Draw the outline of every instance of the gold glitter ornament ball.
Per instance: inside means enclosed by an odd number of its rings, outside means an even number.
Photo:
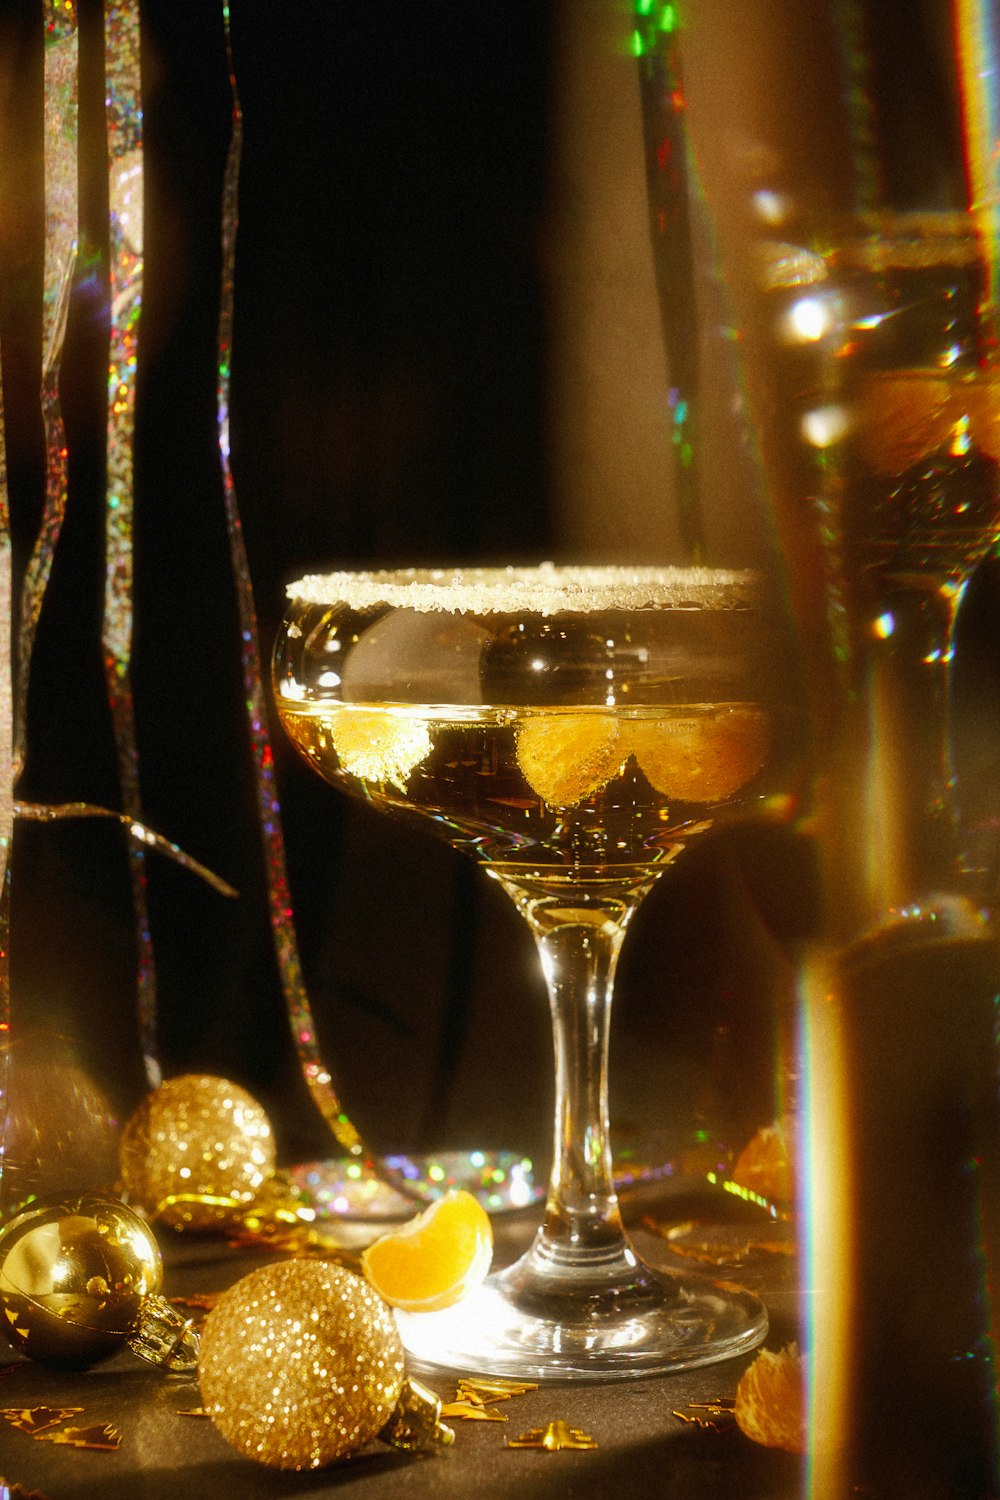
[[[275,1171],[275,1143],[266,1112],[248,1092],[229,1081],[212,1075],[186,1074],[166,1081],[142,1100],[124,1128],[120,1144],[121,1181],[130,1201],[161,1223],[174,1227],[204,1230],[218,1229],[235,1210],[248,1204]]]
[[[203,1326],[198,1372],[203,1406],[225,1439],[242,1454],[271,1467],[300,1470],[323,1467],[356,1451],[381,1433],[396,1408],[404,1383],[404,1352],[389,1308],[363,1279],[339,1267],[315,1261],[293,1260],[260,1268],[239,1281],[219,1299]]]

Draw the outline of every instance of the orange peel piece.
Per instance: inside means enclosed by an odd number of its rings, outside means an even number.
[[[451,1190],[401,1227],[377,1238],[361,1255],[361,1266],[369,1282],[388,1304],[408,1312],[436,1311],[453,1305],[482,1282],[490,1268],[493,1250],[492,1226],[484,1208],[472,1194],[462,1189]]]
[[[616,718],[606,714],[551,713],[531,717],[522,722],[517,731],[517,758],[520,769],[530,787],[544,802],[556,807],[575,806],[599,790],[617,774],[627,757],[627,749],[622,743]]]
[[[761,1127],[740,1153],[730,1174],[735,1183],[772,1203],[789,1203],[795,1198],[795,1139],[794,1122],[786,1117],[782,1117],[771,1124]]]
[[[725,801],[746,785],[763,766],[771,744],[771,725],[768,713],[751,707],[737,707],[690,718],[670,718],[633,724],[631,745],[641,769],[652,786],[668,799],[691,802],[715,803]]]
[[[793,1342],[778,1353],[762,1349],[740,1378],[735,1395],[734,1414],[738,1427],[751,1440],[764,1446],[796,1453],[805,1453],[807,1445],[807,1415],[805,1361]]]

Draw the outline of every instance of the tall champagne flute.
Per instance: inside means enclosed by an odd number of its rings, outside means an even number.
[[[428,828],[475,857],[510,896],[535,937],[551,1001],[556,1075],[554,1159],[543,1222],[528,1253],[451,1310],[399,1317],[405,1343],[420,1364],[537,1379],[631,1376],[708,1363],[755,1347],[767,1332],[766,1310],[747,1292],[643,1263],[625,1232],[611,1174],[607,1077],[609,1018],[616,963],[628,923],[658,877],[722,812],[766,796],[787,746],[769,618],[753,574],[709,569],[554,568],[342,573],[307,577],[289,587],[290,604],[276,648],[274,683],[283,726],[308,763],[335,786],[394,816]]]
[[[815,1475],[817,1492],[845,1493],[852,1481],[886,1494],[995,1494],[998,1474],[995,1286],[1000,1258],[1000,1114],[997,1086],[996,790],[956,735],[962,703],[963,598],[975,571],[1000,544],[998,139],[1000,7],[992,0],[903,5],[873,0],[693,0],[683,8],[686,141],[719,248],[721,278],[734,313],[756,435],[767,463],[767,496],[785,557],[821,733],[810,832],[816,839],[823,897],[798,991],[802,1067],[800,1167],[807,1261],[811,1407],[843,1452],[824,1461],[844,1472]],[[934,1265],[921,1251],[934,1224]]]

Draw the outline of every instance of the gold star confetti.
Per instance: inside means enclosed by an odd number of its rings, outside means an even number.
[[[121,1446],[122,1435],[110,1422],[93,1424],[88,1427],[66,1427],[39,1435],[39,1440],[81,1448],[104,1451],[115,1451]]]
[[[731,1430],[736,1424],[733,1399],[722,1399],[714,1402],[692,1402],[672,1411],[672,1415],[688,1424],[720,1432]]]
[[[507,1380],[498,1378],[460,1377],[456,1399],[460,1399],[465,1392],[472,1392],[486,1399],[507,1399],[515,1395],[520,1395],[539,1388],[538,1383]]]
[[[491,1410],[483,1403],[479,1403],[469,1400],[458,1399],[441,1407],[441,1417],[460,1418],[466,1420],[502,1422],[506,1422],[507,1418],[504,1414]]]
[[[0,1475],[0,1500],[48,1500],[47,1496],[39,1490],[27,1490],[17,1482],[10,1482]]]
[[[510,1448],[535,1448],[547,1451],[555,1451],[561,1449],[596,1449],[598,1445],[595,1440],[580,1429],[571,1427],[563,1420],[557,1419],[547,1423],[545,1427],[534,1428],[517,1438],[507,1440],[506,1446]]]
[[[79,1407],[58,1407],[40,1406],[33,1408],[12,1408],[0,1409],[0,1414],[11,1426],[30,1435],[36,1435],[63,1422],[67,1417],[80,1415],[84,1409]]]

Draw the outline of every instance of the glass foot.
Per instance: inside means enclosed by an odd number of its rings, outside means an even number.
[[[395,1314],[410,1364],[419,1369],[537,1381],[580,1380],[602,1381],[656,1375],[720,1361],[753,1350],[766,1337],[768,1322],[764,1305],[751,1293],[698,1276],[646,1267],[632,1306],[619,1305],[611,1313],[580,1313],[553,1319],[524,1311],[511,1300],[503,1272],[488,1278],[481,1288],[442,1313]]]

